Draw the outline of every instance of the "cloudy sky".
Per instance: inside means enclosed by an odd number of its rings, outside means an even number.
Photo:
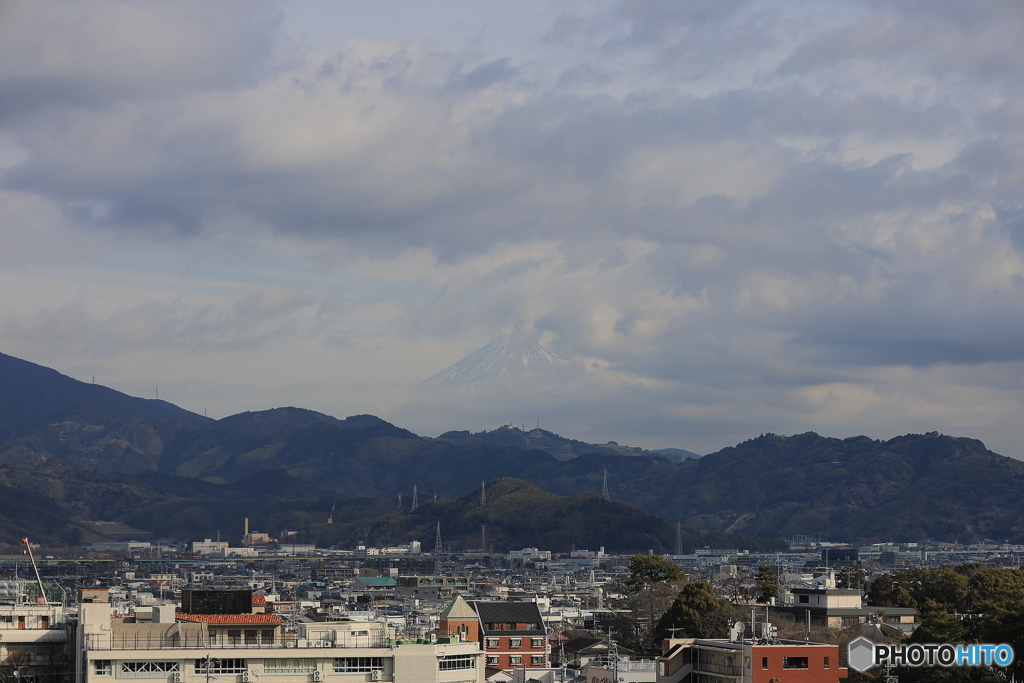
[[[686,0],[376,0],[0,0],[0,351],[143,397],[155,395],[211,417],[293,404],[340,416],[371,412],[422,434],[532,422],[574,438],[707,452],[765,432],[885,437],[932,430],[982,439],[997,452],[1024,458],[1024,6],[1016,0]],[[473,391],[417,388],[420,382],[497,337],[513,333],[542,338],[575,361]]]

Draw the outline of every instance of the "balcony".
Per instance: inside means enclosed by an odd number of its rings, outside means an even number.
[[[378,649],[390,647],[392,643],[386,634],[352,637],[333,640],[313,640],[297,639],[289,634],[282,640],[274,642],[260,642],[246,643],[239,639],[218,638],[216,642],[210,642],[209,637],[204,634],[193,634],[185,633],[181,636],[161,637],[149,634],[85,634],[84,645],[87,650],[269,650],[295,649],[308,650],[369,648]]]
[[[707,673],[722,674],[728,676],[741,676],[743,673],[743,666],[714,663],[704,661],[694,662],[694,670],[700,672]]]

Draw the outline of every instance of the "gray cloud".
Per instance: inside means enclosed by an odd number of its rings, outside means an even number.
[[[170,295],[99,309],[72,294],[33,313],[8,312],[2,337],[92,355],[166,348],[258,350],[289,343],[316,346],[328,354],[382,353],[383,375],[413,348],[432,348],[403,371],[409,383],[421,380],[500,333],[536,329],[581,360],[552,377],[472,396],[391,400],[387,408],[414,422],[481,427],[495,410],[543,405],[574,430],[618,429],[718,439],[812,427],[900,429],[966,414],[954,391],[976,391],[971,379],[948,368],[974,367],[989,393],[975,403],[1016,404],[986,370],[995,363],[1016,369],[1024,343],[1021,182],[1024,158],[1019,9],[1003,2],[812,3],[622,1],[581,6],[539,31],[537,60],[523,61],[470,48],[458,54],[430,44],[362,38],[323,52],[301,50],[283,34],[273,5],[243,3],[139,5],[97,0],[63,14],[60,2],[22,8],[18,34],[0,46],[0,133],[19,154],[0,165],[0,186],[9,196],[30,197],[105,239],[200,250],[214,243],[229,260],[255,249],[276,268],[252,277],[265,289],[216,304]],[[1003,432],[972,413],[954,424]]]

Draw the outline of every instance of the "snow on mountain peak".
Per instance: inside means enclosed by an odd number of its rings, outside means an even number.
[[[478,388],[495,378],[525,374],[532,367],[572,361],[570,356],[555,350],[544,341],[528,342],[514,335],[499,338],[482,347],[451,366],[424,381],[423,385]]]

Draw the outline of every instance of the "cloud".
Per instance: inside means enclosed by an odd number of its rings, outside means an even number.
[[[201,355],[243,350],[253,358],[299,348],[309,367],[292,373],[315,386],[318,367],[343,364],[365,383],[415,384],[502,333],[535,329],[584,362],[492,393],[420,400],[380,391],[374,404],[423,428],[486,427],[499,412],[543,405],[579,435],[656,434],[666,440],[699,433],[706,444],[765,431],[850,429],[867,432],[947,420],[1006,438],[1011,426],[988,421],[944,393],[965,392],[987,405],[1019,403],[990,368],[1016,372],[1024,346],[1020,190],[1024,158],[1019,7],[1009,2],[814,2],[632,0],[550,4],[550,18],[515,55],[495,54],[477,41],[460,49],[424,40],[357,37],[328,48],[307,49],[282,29],[287,4],[55,1],[11,5],[0,46],[0,221],[9,226],[0,259],[19,268],[3,282],[26,288],[48,273],[54,290],[0,310],[0,336],[7,345],[106,358],[189,350]],[[107,288],[84,293],[50,269],[78,254],[83,272],[159,270],[164,283],[124,301]],[[218,296],[198,295],[187,282],[201,276],[225,288]],[[51,249],[43,235],[67,235],[67,245]]]

